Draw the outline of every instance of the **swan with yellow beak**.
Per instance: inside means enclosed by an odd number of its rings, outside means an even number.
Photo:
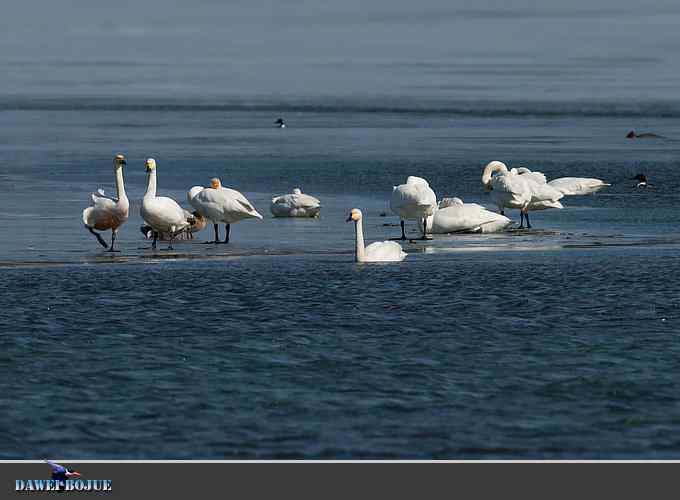
[[[193,216],[187,212],[174,200],[168,197],[160,197],[156,195],[157,187],[156,161],[152,158],[146,160],[146,169],[148,181],[147,186],[147,190],[142,200],[141,213],[142,218],[153,230],[153,238],[152,248],[156,248],[159,233],[165,233],[169,235],[170,239],[168,249],[172,249],[172,243],[176,235],[190,227]]]

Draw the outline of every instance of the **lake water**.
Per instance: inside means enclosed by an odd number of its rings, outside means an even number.
[[[141,6],[136,18],[128,7],[103,6],[30,15],[34,2],[21,2],[3,20],[0,66],[7,76],[0,89],[0,328],[0,458],[149,459],[293,458],[459,458],[482,459],[680,458],[680,329],[680,233],[678,229],[680,106],[674,87],[679,72],[672,42],[680,11],[673,3],[553,6],[483,4],[474,10],[429,1],[417,12],[406,3],[333,6],[322,9],[301,1],[291,10],[272,3],[270,9],[202,3],[195,8],[176,6],[154,17],[154,1]],[[344,222],[350,207],[363,209],[367,241],[398,236],[398,219],[387,210],[391,188],[412,174],[427,178],[437,194],[492,206],[479,180],[485,164],[494,159],[542,171],[549,177],[596,176],[614,185],[594,196],[564,198],[565,209],[532,213],[533,230],[486,235],[435,236],[433,241],[403,244],[408,256],[402,264],[358,265],[353,262],[353,226]],[[186,204],[186,189],[215,177],[244,193],[265,217],[232,225],[230,245],[205,245],[210,229],[168,251],[164,242],[155,253],[139,231],[146,157],[157,159],[159,192]],[[119,235],[120,255],[108,256],[82,226],[81,213],[96,187],[114,193],[112,158],[120,150],[129,160],[124,174],[132,213]],[[319,220],[272,219],[269,198],[298,186],[322,200]],[[624,139],[630,129],[661,134],[663,139]],[[637,189],[631,176],[645,172],[654,189]],[[272,126],[278,115],[287,118],[286,130]]]

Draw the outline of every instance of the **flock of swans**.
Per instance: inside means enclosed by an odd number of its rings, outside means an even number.
[[[495,213],[475,203],[465,203],[459,198],[444,198],[438,202],[435,193],[424,178],[408,176],[405,184],[394,186],[390,202],[391,211],[400,217],[401,236],[394,240],[406,240],[405,220],[416,220],[423,239],[431,239],[430,235],[463,232],[495,232],[505,230],[512,222],[505,214],[505,209],[516,209],[520,211],[520,228],[530,228],[529,211],[563,207],[560,201],[564,196],[592,194],[610,185],[599,179],[589,178],[563,177],[548,182],[544,174],[522,167],[509,169],[501,161],[492,161],[484,168],[481,181],[499,211]],[[192,234],[205,228],[209,222],[213,223],[215,239],[209,243],[229,243],[231,224],[248,219],[263,219],[261,215],[241,192],[222,186],[220,179],[212,178],[210,187],[194,186],[187,192],[187,199],[194,211],[184,210],[173,198],[157,196],[157,165],[153,158],[146,160],[147,186],[140,212],[145,224],[141,230],[146,236],[153,239],[152,248],[156,249],[158,239],[167,239],[171,250],[173,241],[182,235],[191,238]],[[117,252],[114,247],[118,230],[128,219],[130,205],[124,187],[123,171],[126,161],[122,153],[114,157],[114,169],[117,193],[117,198],[106,196],[101,189],[92,194],[92,205],[83,210],[83,224],[109,252]],[[346,220],[355,224],[355,261],[360,262],[401,262],[407,255],[400,244],[395,241],[374,242],[366,247],[364,243],[362,211],[354,207]],[[292,193],[272,198],[270,210],[274,217],[319,217],[321,201],[296,189]],[[111,244],[107,243],[98,232],[111,230]],[[219,223],[225,224],[225,239],[219,240]]]

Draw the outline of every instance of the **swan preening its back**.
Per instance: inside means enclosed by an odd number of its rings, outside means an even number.
[[[361,210],[354,208],[350,212],[346,222],[355,222],[355,262],[395,262],[402,261],[407,255],[399,244],[393,241],[374,242],[366,247],[364,245],[363,224],[362,219],[363,219]]]
[[[423,228],[423,238],[425,238],[427,233],[426,224],[427,217],[433,214],[437,207],[436,195],[425,179],[414,176],[409,176],[405,184],[394,186],[390,201],[390,207],[393,212],[400,217],[401,231],[401,237],[396,239],[406,240],[404,219],[411,219],[418,220],[421,228]]]
[[[545,183],[545,177],[538,173],[526,173],[522,174],[516,169],[508,170],[504,163],[497,161],[492,161],[483,170],[482,181],[486,189],[490,191],[492,199],[499,209],[500,213],[504,216],[504,208],[514,208],[520,210],[520,228],[524,228],[524,219],[526,218],[528,228],[531,228],[528,214],[529,210],[539,210],[549,208],[563,208],[559,200],[564,196],[561,192]]]
[[[168,248],[172,250],[172,243],[176,235],[190,227],[193,216],[180,207],[176,201],[167,197],[160,197],[156,195],[157,185],[156,163],[153,158],[148,158],[146,164],[146,168],[148,181],[147,189],[142,201],[141,211],[141,215],[144,220],[153,230],[154,236],[152,248],[156,248],[156,243],[159,233],[165,233],[169,235],[170,242]]]
[[[127,164],[123,154],[117,154],[114,159],[113,164],[116,180],[117,198],[107,197],[101,189],[91,195],[92,197],[93,205],[84,209],[82,215],[83,223],[87,228],[97,239],[102,246],[112,252],[115,252],[114,245],[119,227],[127,221],[129,216],[129,201],[126,195],[123,176],[123,166]],[[109,247],[103,239],[95,230],[108,230],[111,229],[111,243]]]
[[[220,243],[219,236],[218,223],[224,223],[226,234],[224,243],[229,243],[230,225],[244,219],[253,218],[263,219],[243,194],[235,190],[222,187],[220,179],[214,177],[211,181],[211,187],[205,188],[198,186],[192,187],[187,194],[188,200],[197,212],[212,222],[214,226],[215,236],[214,243]]]
[[[320,212],[321,205],[319,200],[312,196],[302,193],[301,188],[294,188],[291,194],[287,194],[274,197],[271,202],[270,209],[271,213],[276,217],[318,217]]]

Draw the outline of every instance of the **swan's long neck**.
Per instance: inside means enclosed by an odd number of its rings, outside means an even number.
[[[355,258],[356,262],[363,262],[365,258],[365,251],[363,231],[363,226],[362,219],[358,219],[355,224],[356,246],[356,253]]]
[[[123,176],[122,167],[116,169],[116,180],[117,196],[119,201],[123,199],[127,199],[125,189]]]
[[[148,173],[148,183],[147,190],[145,196],[156,197],[157,180],[156,175],[156,170],[154,169]]]
[[[485,168],[483,172],[482,179],[482,183],[487,186],[491,180],[493,172],[500,172],[504,174],[508,174],[508,169],[504,163],[497,161],[491,161]]]

